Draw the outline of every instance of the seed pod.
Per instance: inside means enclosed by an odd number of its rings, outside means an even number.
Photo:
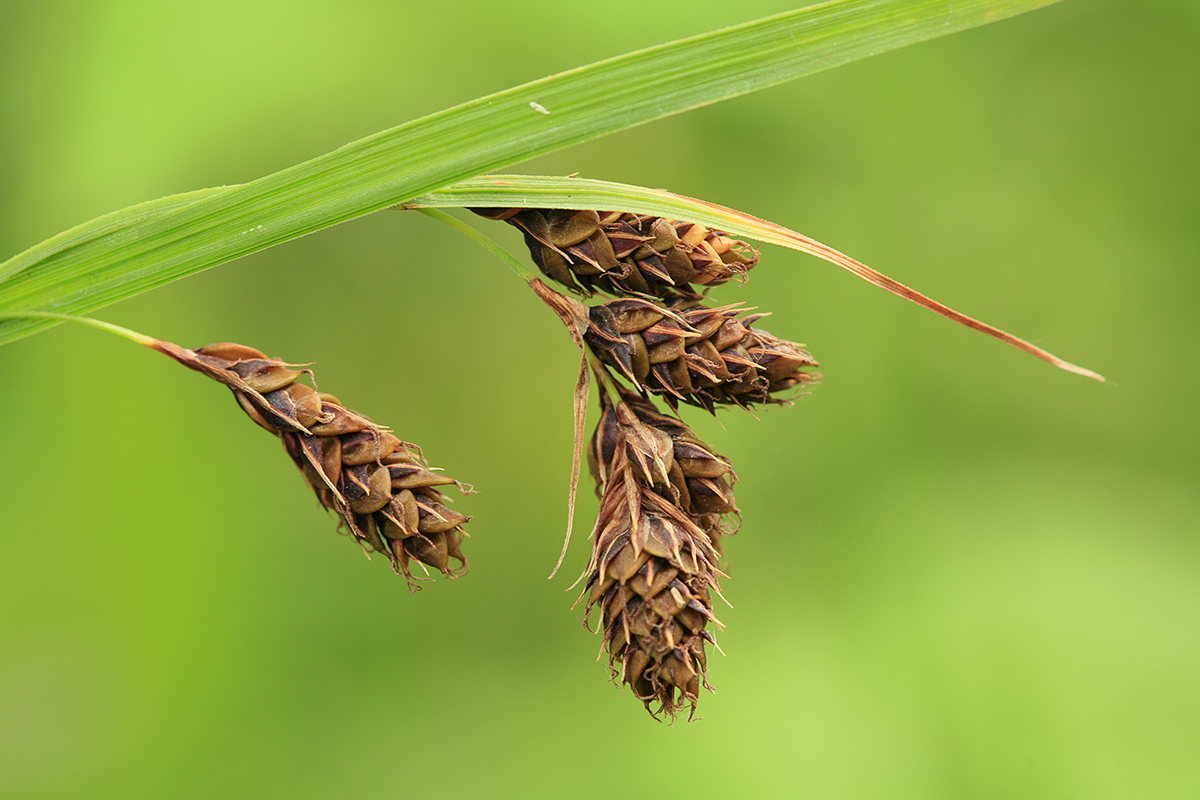
[[[338,514],[344,530],[365,546],[387,555],[397,574],[404,574],[412,590],[418,588],[408,565],[414,559],[453,578],[466,573],[468,564],[460,548],[467,518],[443,505],[444,497],[435,487],[453,484],[464,490],[464,485],[429,468],[418,449],[362,415],[343,406],[338,399],[296,381],[308,370],[299,370],[244,345],[225,343],[189,350],[159,340],[153,348],[228,386],[247,415],[262,427],[281,438],[287,452],[312,487],[322,505]]]
[[[693,284],[702,287],[715,286],[735,278],[742,278],[758,262],[758,254],[752,247],[699,224],[631,213],[550,209],[472,209],[480,215],[505,221],[521,230],[534,261],[544,274],[577,292],[589,295],[598,290],[615,296],[638,295],[662,298],[699,295]]]
[[[715,562],[717,554],[708,537],[678,506],[639,482],[627,458],[628,449],[618,445],[593,532],[593,553],[585,575],[586,619],[597,605],[601,612],[600,632],[607,650],[612,678],[626,684],[653,714],[664,713],[673,716],[687,704],[694,715],[700,687],[708,687],[706,643],[716,644],[706,627],[710,621],[720,626],[712,612],[711,592],[719,592]]]
[[[787,403],[773,395],[799,385],[815,382],[820,376],[803,369],[819,365],[811,355],[797,345],[751,326],[765,314],[738,319],[740,304],[711,308],[687,298],[665,303],[631,298],[612,301],[589,308],[589,326],[584,338],[601,361],[614,368],[640,390],[661,394],[673,409],[681,402],[713,410],[718,403],[748,407],[757,403]]]

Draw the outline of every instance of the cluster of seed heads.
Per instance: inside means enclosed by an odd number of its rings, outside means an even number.
[[[715,645],[712,595],[719,595],[721,538],[735,531],[730,520],[739,518],[732,488],[736,476],[729,461],[702,442],[680,418],[661,412],[649,398],[657,394],[676,414],[681,403],[708,409],[786,402],[779,394],[819,379],[810,369],[818,363],[800,346],[754,327],[764,317],[738,305],[710,306],[704,297],[710,288],[745,275],[759,260],[752,247],[702,225],[631,213],[545,209],[474,209],[483,216],[504,221],[520,229],[540,271],[579,296],[610,295],[587,308],[533,280],[534,288],[567,322],[580,345],[589,347],[600,393],[601,413],[587,453],[600,502],[582,594],[587,622],[595,609],[613,680],[626,684],[653,714],[695,710],[701,686],[707,688],[707,645]],[[228,386],[249,418],[278,437],[324,507],[337,515],[342,529],[367,549],[384,554],[415,589],[412,562],[454,578],[468,571],[462,547],[466,517],[448,508],[438,487],[464,485],[427,466],[418,448],[298,379],[309,372],[242,345],[225,343],[190,350],[156,340],[154,348]],[[576,398],[579,427],[586,398]]]
[[[713,613],[711,595],[718,592],[720,540],[735,529],[727,522],[738,514],[731,485],[736,478],[731,464],[701,441],[681,419],[660,412],[649,398],[656,394],[676,413],[682,403],[715,412],[718,406],[752,407],[759,404],[788,402],[780,394],[817,381],[814,358],[798,345],[755,327],[764,314],[748,314],[740,304],[713,306],[705,303],[707,290],[732,279],[744,279],[759,257],[750,246],[699,224],[631,213],[548,209],[475,209],[476,213],[520,228],[533,260],[543,274],[580,296],[612,295],[576,312],[576,329],[593,356],[602,411],[587,455],[601,505],[592,534],[592,555],[584,574],[585,620],[598,607],[601,618],[598,623],[614,680],[626,684],[651,712],[673,715],[686,706],[694,715],[700,687],[707,687],[707,644],[716,645],[709,627],[721,627]],[[566,320],[571,301],[560,296],[549,301]]]

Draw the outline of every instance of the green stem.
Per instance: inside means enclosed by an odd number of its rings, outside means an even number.
[[[434,208],[419,208],[413,209],[432,218],[443,222],[472,239],[482,246],[515,271],[521,278],[527,282],[540,277],[493,240],[480,232],[475,228],[456,218]]]
[[[82,324],[118,335],[145,346],[153,346],[158,340],[127,328],[92,318],[52,312],[34,311],[20,311],[16,312],[0,312],[0,318],[29,318],[48,319]]]

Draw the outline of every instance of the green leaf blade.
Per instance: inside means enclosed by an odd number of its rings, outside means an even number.
[[[202,191],[186,202],[140,205],[87,223],[0,264],[0,310],[36,309],[82,314],[194,273],[405,201],[472,177],[563,148],[880,53],[1044,7],[1060,0],[838,0],[623,55],[496,93],[361,139],[324,155],[245,184]],[[43,320],[0,321],[0,345],[55,323]]]
[[[661,190],[597,180],[523,175],[495,175],[471,179],[415,199],[404,206],[421,209],[444,207],[523,207],[588,210],[616,210],[701,223],[721,231],[796,250],[819,258],[848,271],[874,285],[965,326],[1007,343],[1063,369],[1103,382],[1103,376],[1067,361],[1025,340],[950,308],[832,248],[786,227],[730,208]]]

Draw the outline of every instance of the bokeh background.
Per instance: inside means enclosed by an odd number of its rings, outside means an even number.
[[[245,419],[225,390],[142,348],[70,325],[0,348],[0,795],[9,798],[651,797],[978,798],[1200,797],[1200,382],[1197,375],[1200,227],[1200,4],[1173,0],[1072,0],[1025,17],[902,50],[539,159],[518,171],[591,176],[666,188],[742,209],[804,231],[939,299],[1109,376],[1105,386],[1073,376],[925,312],[812,258],[768,247],[748,286],[716,293],[773,311],[772,332],[810,344],[826,381],[790,408],[685,418],[737,467],[744,528],[727,546],[725,627],[698,723],[657,724],[629,693],[611,687],[567,586],[585,564],[594,497],[581,493],[579,529],[562,576],[545,580],[560,548],[570,456],[570,395],[578,359],[558,322],[507,269],[457,233],[422,216],[383,212],[212,270],[104,310],[99,317],[190,346],[233,339],[315,367],[322,386],[423,447],[431,461],[481,490],[456,506],[471,515],[470,576],[410,595],[381,558],[368,563],[318,506],[277,443]],[[256,2],[161,2],[7,3],[0,31],[0,258],[92,217],[159,195],[250,180],[394,124],[527,80],[632,49],[789,9],[781,0],[670,3]],[[517,235],[496,224],[489,233],[519,252]]]

